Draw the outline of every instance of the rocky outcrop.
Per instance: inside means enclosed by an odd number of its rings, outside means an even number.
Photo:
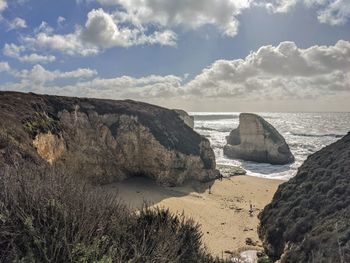
[[[229,157],[251,161],[275,164],[285,164],[294,162],[294,157],[282,135],[270,124],[261,117],[255,114],[243,113],[239,117],[239,125],[237,129],[232,130],[230,134],[227,138],[227,143],[224,148],[224,154]]]
[[[194,117],[189,115],[186,111],[178,109],[173,110],[177,113],[184,122],[186,124],[193,129],[194,127]]]
[[[245,175],[248,173],[242,167],[229,165],[219,164],[217,164],[217,167],[221,173],[224,177],[228,177],[241,175]]]
[[[37,166],[50,165],[62,167],[71,173],[83,176],[99,183],[107,183],[133,176],[145,176],[153,179],[160,184],[171,185],[180,185],[187,180],[207,181],[216,178],[219,174],[215,167],[215,157],[208,140],[192,130],[174,111],[144,103],[129,100],[125,101],[119,101],[75,98],[6,92],[0,92],[0,167],[14,165],[15,159],[36,164]]]
[[[62,157],[62,155],[66,152],[66,148],[65,143],[62,137],[57,135],[55,135],[50,132],[44,134],[43,133],[37,134],[33,142],[34,147],[36,148],[39,155],[41,157],[51,164],[51,165]]]
[[[333,263],[344,262],[350,262],[350,155],[350,134],[310,156],[299,169],[295,177],[280,186],[274,196],[272,201],[262,212],[259,216],[261,222],[258,231],[266,252],[272,259],[284,262],[329,262]]]

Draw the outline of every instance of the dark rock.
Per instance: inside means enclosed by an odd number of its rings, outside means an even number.
[[[248,237],[248,239],[247,237],[245,241],[246,245],[251,246],[256,246],[257,244],[257,242],[255,241],[253,241],[253,239]]]

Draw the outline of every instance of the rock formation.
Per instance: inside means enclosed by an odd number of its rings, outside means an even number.
[[[295,177],[280,186],[274,196],[272,201],[262,212],[259,216],[260,220],[259,235],[263,242],[264,247],[268,255],[275,260],[279,259],[283,262],[329,262],[333,263],[344,262],[350,262],[350,144],[350,134],[310,156],[299,169]]]
[[[224,177],[228,177],[242,175],[246,175],[247,173],[247,171],[242,168],[238,166],[227,165],[221,164],[217,164],[217,168],[219,169],[221,173]]]
[[[194,127],[194,117],[189,115],[186,111],[178,109],[173,110],[176,112],[185,123],[186,124],[193,129]]]
[[[269,163],[274,164],[285,164],[294,162],[294,158],[285,140],[279,132],[270,124],[261,117],[255,114],[243,113],[239,117],[239,124],[238,128],[231,131],[230,135],[226,137],[227,143],[224,148],[224,154],[231,158],[243,159],[244,160]]]
[[[114,180],[121,180],[131,176],[148,176],[160,184],[171,185],[181,185],[184,181],[192,179],[200,181],[207,181],[215,178],[220,174],[215,168],[215,156],[208,140],[195,132],[189,127],[184,122],[174,111],[144,103],[129,100],[120,101],[63,97],[9,92],[0,92],[0,170],[7,166],[12,166],[19,162],[32,163],[38,166],[49,165],[62,166],[73,174],[81,175],[99,183],[108,183]]]

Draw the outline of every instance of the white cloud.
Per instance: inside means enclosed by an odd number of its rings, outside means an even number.
[[[162,76],[152,75],[139,78],[135,78],[128,76],[117,77],[107,79],[96,77],[91,80],[87,80],[97,75],[97,71],[83,68],[66,72],[56,70],[52,71],[46,69],[40,65],[36,65],[30,70],[23,70],[19,71],[11,70],[8,64],[4,62],[0,64],[0,72],[2,68],[7,71],[15,77],[18,78],[18,82],[5,84],[0,86],[0,90],[7,90],[28,91],[71,96],[83,96],[101,98],[107,98],[122,99],[131,98],[140,100],[144,100],[164,98],[168,98],[180,94],[182,79],[174,75]],[[59,85],[54,82],[58,80],[70,80],[71,84],[63,84]]]
[[[257,51],[252,53],[244,59],[234,60],[218,60],[187,84],[185,88],[188,94],[198,96],[230,98],[281,99],[318,97],[338,92],[350,92],[350,42],[344,41],[340,41],[333,46],[314,46],[307,49],[299,49],[294,42],[283,42],[276,46],[263,46]]]
[[[320,22],[325,23],[327,23],[331,25],[344,25],[350,18],[350,1],[348,0],[335,0],[337,1],[333,1],[327,5],[326,5],[324,9],[319,10],[318,14],[318,18]]]
[[[171,75],[165,76],[150,75],[145,77],[135,78],[129,76],[125,76],[107,79],[97,78],[87,82],[81,82],[71,86],[64,87],[65,92],[69,93],[69,89],[79,93],[81,92],[91,97],[108,98],[129,98],[141,100],[147,100],[157,98],[165,99],[179,94],[181,87],[182,79],[179,77]]]
[[[25,20],[21,18],[17,17],[10,21],[7,21],[9,30],[19,29],[23,28],[27,28],[27,25]]]
[[[51,27],[46,21],[42,21],[40,25],[38,27],[34,28],[34,33],[36,34],[40,33],[51,34],[54,32],[54,28]]]
[[[253,105],[260,105],[260,110],[264,110],[266,106],[275,105],[280,110],[287,104],[290,110],[301,110],[294,108],[300,101],[304,101],[304,109],[314,109],[308,104],[321,102],[317,105],[328,105],[327,99],[332,98],[331,102],[334,107],[330,109],[342,110],[349,109],[345,98],[350,98],[350,42],[341,40],[332,46],[315,46],[305,49],[300,48],[293,42],[283,42],[276,46],[269,45],[263,46],[243,59],[231,60],[218,60],[186,84],[186,76],[180,77],[172,75],[164,76],[151,75],[140,78],[125,76],[110,78],[102,78],[98,76],[96,71],[89,69],[79,69],[67,72],[57,71],[50,71],[36,64],[31,70],[13,71],[6,62],[0,63],[0,68],[18,78],[18,82],[2,85],[0,89],[6,89],[47,93],[74,96],[81,96],[116,99],[135,99],[159,104],[168,105],[175,101],[174,105],[181,105],[187,101],[192,105],[196,103],[202,110],[209,105],[220,110],[217,99],[229,106],[225,109],[232,109],[232,105],[240,104],[242,109],[248,109],[247,100]],[[342,100],[342,104],[337,105],[336,100]],[[61,83],[61,79],[70,81]],[[324,109],[319,106],[318,110]]]
[[[8,63],[9,62],[6,62],[0,61],[0,72],[9,72],[11,69]]]
[[[58,26],[62,27],[63,23],[67,20],[65,19],[67,18],[60,16],[57,18],[57,22]]]
[[[97,54],[99,50],[96,46],[90,45],[81,41],[80,34],[80,30],[75,31],[77,32],[64,35],[54,34],[43,32],[38,32],[35,36],[31,36],[23,37],[24,43],[30,47],[35,50],[41,50],[58,51],[70,55],[80,55],[85,56]]]
[[[6,0],[0,0],[0,12],[6,9],[7,8],[7,4]]]
[[[94,55],[98,53],[99,51],[98,47],[85,43],[81,39],[81,29],[82,28],[78,27],[75,32],[67,34],[62,35],[58,34],[54,34],[54,30],[47,22],[43,21],[42,22],[39,27],[35,28],[33,36],[23,36],[22,39],[27,49],[39,51],[45,50],[50,51],[58,51],[65,54],[72,55],[80,55],[85,56]]]
[[[118,20],[118,17],[108,13],[101,9],[93,9],[88,13],[85,27],[77,26],[74,32],[67,34],[55,34],[53,29],[44,21],[35,31],[34,36],[25,36],[22,39],[27,46],[34,50],[45,50],[58,51],[65,54],[72,55],[80,55],[85,56],[94,55],[106,49],[116,47],[128,47],[137,45],[148,44],[153,45],[155,44],[172,46],[176,44],[176,34],[170,30],[160,31],[155,31],[152,33],[148,33],[141,27],[137,27],[133,25],[127,25]]]
[[[85,27],[82,31],[82,39],[96,46],[104,49],[118,46],[125,47],[142,44],[150,44],[171,45],[175,45],[175,34],[169,31],[163,32],[156,32],[150,35],[145,35],[141,29],[136,27],[132,28],[121,25],[115,20],[111,14],[107,13],[101,9],[93,10],[88,13],[88,18]]]
[[[114,5],[121,6],[124,10],[119,13],[135,24],[145,25],[154,24],[165,28],[180,26],[190,29],[196,29],[204,25],[213,25],[217,27],[226,35],[232,37],[237,34],[239,24],[236,17],[246,8],[249,8],[252,1],[248,0],[206,0],[198,1],[194,0],[190,1],[186,0],[171,1],[165,0],[96,0],[103,5]]]
[[[14,58],[22,62],[26,62],[35,64],[36,63],[45,63],[52,62],[56,60],[56,57],[52,55],[48,55],[46,56],[33,53],[25,55],[21,54],[27,49],[23,46],[18,46],[14,44],[5,44],[3,51],[4,55],[9,57]]]
[[[318,20],[322,23],[326,23],[332,25],[344,25],[350,18],[350,0],[269,0],[265,5],[268,9],[274,12],[280,13],[284,13],[289,11],[299,3],[303,3],[305,7],[316,9],[318,16]]]
[[[35,90],[36,86],[37,85],[41,87],[46,84],[52,82],[56,80],[69,79],[76,79],[81,80],[90,78],[97,75],[97,70],[92,70],[88,68],[79,68],[75,70],[63,72],[58,70],[52,71],[46,70],[43,66],[39,65],[35,65],[32,69],[28,70],[25,69],[20,71],[12,70],[10,72],[13,76],[17,77],[20,81],[19,85],[30,87]]]

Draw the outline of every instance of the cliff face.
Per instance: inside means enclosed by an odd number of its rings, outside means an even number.
[[[186,180],[192,179],[202,181],[213,179],[218,176],[218,172],[215,168],[215,157],[208,140],[198,134],[185,124],[176,112],[144,103],[132,101],[119,101],[75,98],[6,92],[0,92],[0,170],[6,166],[13,166],[20,162],[33,163],[38,166],[48,165],[63,166],[71,172],[83,176],[100,183],[106,183],[116,180],[121,180],[131,176],[147,176],[162,184],[171,185],[180,185]]]
[[[251,161],[275,164],[286,164],[294,161],[294,157],[282,135],[270,124],[261,117],[255,114],[247,113],[242,113],[239,117],[239,125],[237,129],[232,130],[229,136],[227,136],[227,143],[224,148],[224,154],[229,157]]]
[[[194,117],[189,115],[186,111],[178,109],[174,109],[174,110],[180,117],[185,123],[186,124],[193,129],[194,129]]]
[[[350,262],[350,133],[340,140],[310,156],[299,169],[297,175],[288,182],[280,186],[271,203],[260,214],[261,225],[258,231],[267,252],[272,258],[279,259],[283,262]]]

